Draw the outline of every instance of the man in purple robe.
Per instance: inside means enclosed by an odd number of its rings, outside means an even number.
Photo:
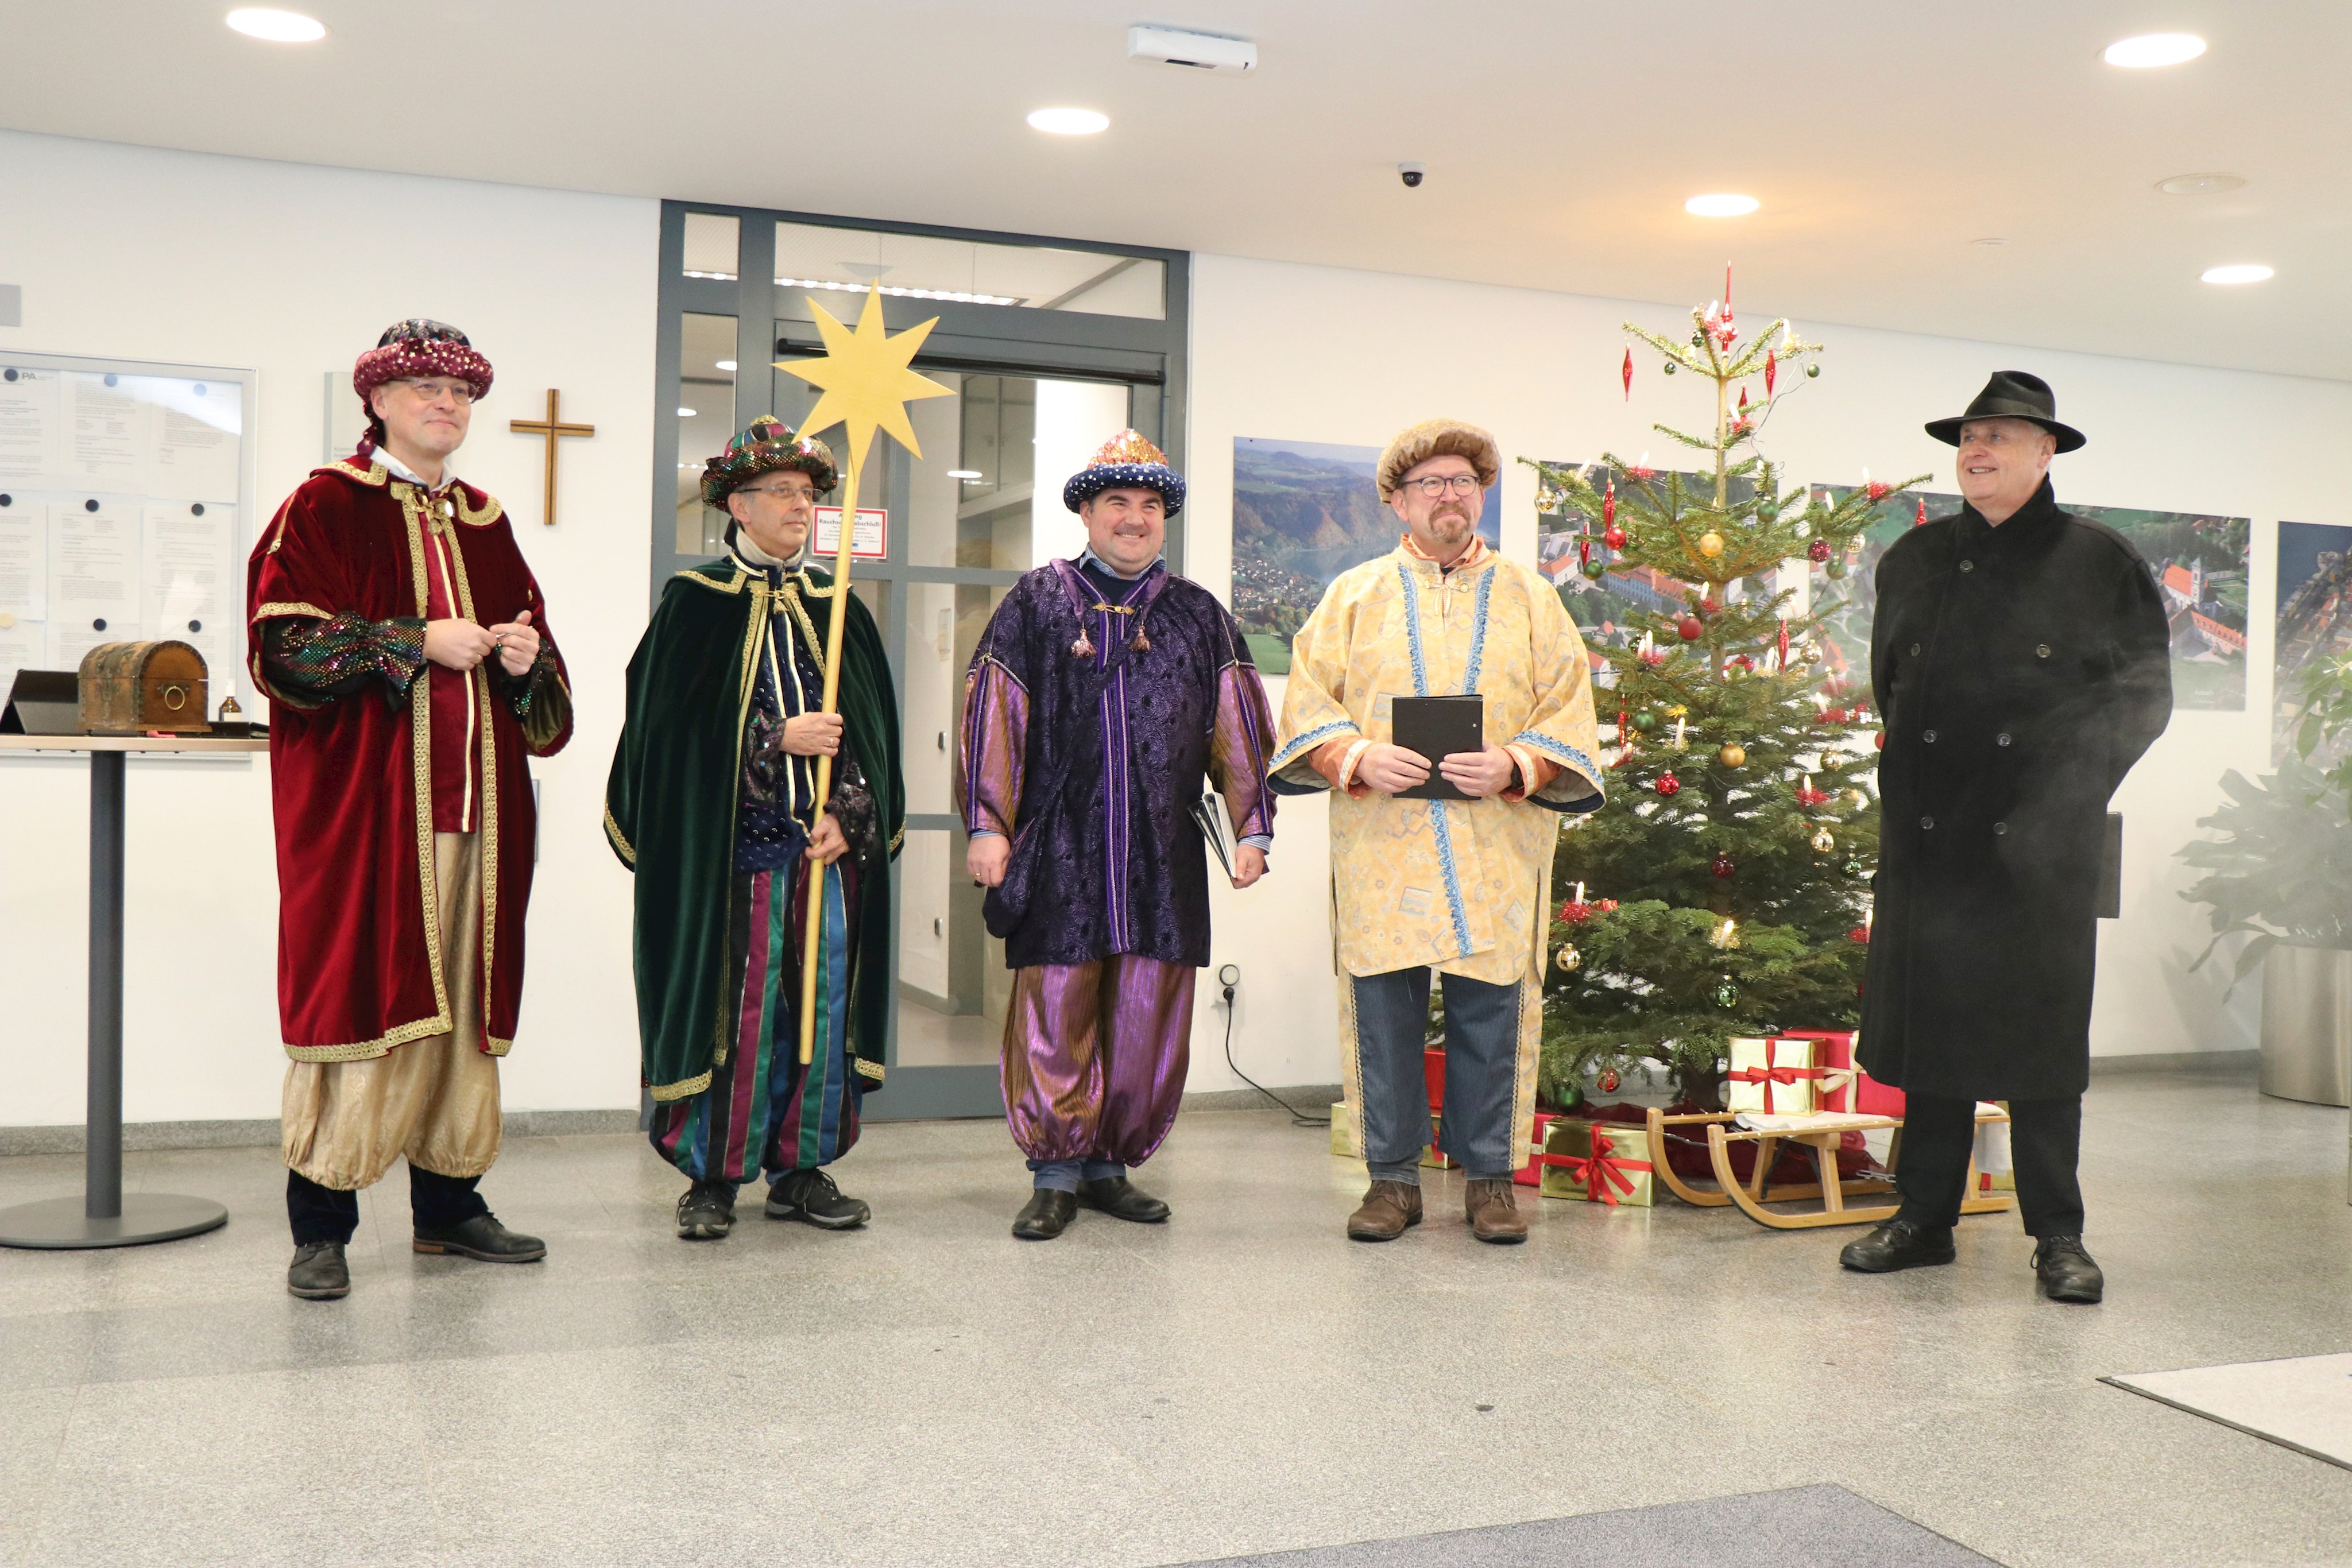
[[[1167,570],[1162,554],[1167,518],[1181,509],[1185,485],[1150,441],[1124,431],[1065,486],[1065,504],[1082,517],[1090,542],[1076,560],[1058,559],[1026,574],[997,606],[968,672],[955,796],[971,840],[967,868],[988,892],[983,913],[1014,974],[1003,1047],[1003,1090],[1013,1138],[1027,1157],[1035,1189],[1012,1228],[1024,1240],[1058,1237],[1081,1204],[1133,1222],[1164,1221],[1170,1207],[1131,1186],[1127,1172],[1154,1153],[1171,1129],[1184,1086],[1196,971],[1208,963],[1210,927],[1204,831],[1194,815],[1208,780],[1223,794],[1235,841],[1230,881],[1243,889],[1264,875],[1276,805],[1263,780],[1274,727],[1262,686],[1238,625],[1209,591]]]

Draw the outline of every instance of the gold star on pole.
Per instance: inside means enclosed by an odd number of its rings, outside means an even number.
[[[870,287],[854,334],[813,298],[808,299],[825,348],[824,357],[811,361],[777,362],[777,367],[822,389],[822,395],[799,432],[805,436],[841,422],[846,425],[846,464],[859,468],[877,428],[887,433],[919,458],[920,452],[904,404],[909,401],[950,394],[952,390],[908,369],[909,362],[936,323],[936,317],[893,337],[887,334],[877,289]]]

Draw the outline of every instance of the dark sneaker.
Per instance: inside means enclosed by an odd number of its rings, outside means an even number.
[[[870,1218],[870,1207],[863,1201],[843,1196],[833,1179],[822,1168],[795,1169],[771,1186],[763,1212],[772,1219],[796,1219],[827,1229],[846,1229],[864,1225]]]
[[[413,1250],[418,1253],[457,1255],[478,1260],[506,1263],[520,1263],[543,1260],[548,1249],[541,1239],[509,1231],[491,1214],[472,1217],[457,1226],[443,1228],[416,1227],[414,1231]]]
[[[696,1181],[679,1198],[677,1209],[677,1235],[686,1239],[720,1239],[730,1233],[734,1219],[735,1186],[731,1182]]]
[[[1846,1246],[1840,1253],[1840,1262],[1845,1269],[1874,1273],[1953,1263],[1957,1255],[1949,1228],[1929,1229],[1898,1218],[1876,1228],[1865,1237]]]
[[[2086,1251],[2079,1236],[2066,1235],[2040,1238],[2032,1260],[2040,1289],[2053,1301],[2086,1304],[2100,1302],[2104,1293],[2104,1273]]]
[[[1075,1194],[1055,1188],[1035,1188],[1012,1226],[1013,1235],[1021,1239],[1050,1239],[1059,1237],[1076,1213],[1077,1200]]]
[[[1159,1223],[1166,1220],[1171,1213],[1169,1205],[1134,1187],[1128,1178],[1122,1177],[1081,1181],[1076,1196],[1078,1203],[1124,1220],[1139,1223]]]
[[[304,1244],[297,1249],[288,1272],[287,1287],[290,1294],[305,1299],[324,1300],[339,1299],[349,1293],[350,1281],[343,1243],[322,1241]]]

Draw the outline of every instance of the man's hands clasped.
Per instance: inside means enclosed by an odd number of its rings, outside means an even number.
[[[460,673],[473,670],[495,653],[506,674],[518,679],[529,674],[541,649],[541,637],[530,624],[531,612],[524,611],[512,622],[484,627],[464,619],[430,620],[425,629],[425,656],[430,661]]]

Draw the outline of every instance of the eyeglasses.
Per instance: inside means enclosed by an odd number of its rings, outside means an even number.
[[[1480,487],[1477,476],[1474,474],[1439,476],[1426,476],[1408,482],[1424,497],[1433,499],[1445,496],[1450,490],[1455,496],[1467,497],[1475,493]]]
[[[469,405],[474,398],[468,383],[455,382],[432,382],[409,379],[401,382],[418,397],[429,401],[436,399],[445,392],[456,402],[461,405]]]
[[[761,486],[745,486],[736,493],[750,495],[771,495],[788,500],[809,502],[814,499],[815,492],[812,487],[789,485]]]

